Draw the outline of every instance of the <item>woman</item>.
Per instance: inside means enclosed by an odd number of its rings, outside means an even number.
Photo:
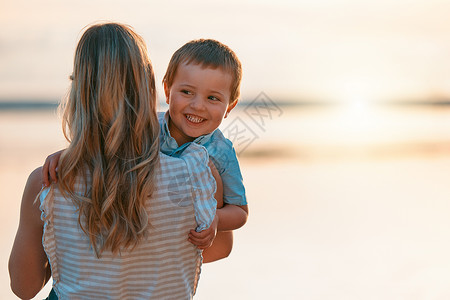
[[[200,230],[210,227],[214,220],[216,202],[213,197],[216,187],[209,168],[207,151],[199,145],[191,145],[179,160],[159,153],[159,127],[156,112],[156,100],[153,70],[143,40],[127,26],[114,23],[93,25],[85,31],[76,49],[71,89],[64,106],[63,123],[64,133],[70,144],[62,156],[59,165],[59,182],[41,191],[41,170],[37,169],[30,175],[23,195],[19,227],[9,262],[12,291],[21,298],[33,298],[53,276],[53,289],[59,299],[97,299],[101,298],[116,299],[190,299],[195,292],[201,265],[201,251],[187,241],[187,233],[194,227]]]

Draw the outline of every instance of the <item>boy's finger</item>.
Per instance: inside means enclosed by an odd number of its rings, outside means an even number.
[[[50,171],[50,176],[53,182],[56,183],[57,181],[57,168],[56,164],[53,159],[50,163],[50,167],[49,165]]]
[[[197,245],[201,245],[206,244],[211,240],[209,237],[202,238],[198,238],[191,236],[189,236],[189,239],[192,240],[193,243]]]
[[[200,232],[197,232],[193,230],[190,231],[190,233],[191,235],[196,237],[199,238],[207,237],[207,236],[211,235],[211,234],[210,230],[207,229]]]
[[[47,187],[49,186],[48,173],[48,158],[47,158],[43,166],[42,170],[42,174],[43,184]]]
[[[204,241],[203,239],[199,239],[195,237],[191,236],[189,236],[189,241],[190,239],[193,243],[197,245],[203,243]]]
[[[191,243],[195,245],[199,248],[204,248],[202,249],[210,247],[212,243],[212,240],[208,240],[200,242],[197,242],[193,240],[189,240]]]
[[[205,246],[205,244],[198,241],[194,240],[190,238],[187,240],[194,245],[198,247],[202,247],[204,244]]]
[[[210,245],[210,243],[197,243],[193,241],[190,239],[187,240],[193,244],[193,245],[197,246],[197,248],[201,249],[205,249],[209,247]]]
[[[212,238],[212,236],[208,235],[209,236],[199,237],[191,235],[189,235],[189,238],[197,242],[198,243],[204,243],[210,241]]]
[[[208,235],[201,233],[189,233],[189,236],[199,239],[201,239],[207,236],[208,236]]]

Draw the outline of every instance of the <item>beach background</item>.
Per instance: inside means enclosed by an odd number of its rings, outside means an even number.
[[[171,54],[188,40],[203,37],[219,39],[236,51],[244,66],[241,103],[222,124],[221,129],[234,143],[238,152],[250,207],[248,224],[235,232],[235,245],[231,256],[221,261],[204,265],[195,299],[408,299],[450,299],[450,188],[448,181],[450,170],[450,25],[447,18],[450,6],[446,1],[355,1],[345,0],[287,1],[231,1],[221,4],[201,1],[158,4],[145,1],[80,1],[76,3],[61,1],[34,2],[3,0],[0,4],[0,117],[0,197],[4,204],[1,210],[0,299],[16,299],[10,290],[7,263],[18,222],[21,195],[29,173],[44,162],[47,155],[66,146],[55,107],[68,88],[74,49],[83,27],[97,20],[112,20],[130,24],[146,39],[158,81],[162,78]],[[48,284],[34,299],[44,299],[52,287]],[[160,98],[160,110],[165,110],[164,100]]]

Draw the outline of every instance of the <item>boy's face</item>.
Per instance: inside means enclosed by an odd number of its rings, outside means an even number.
[[[233,109],[237,102],[230,103],[232,75],[224,71],[220,68],[205,68],[201,65],[197,64],[182,64],[178,66],[171,88],[164,83],[164,88],[170,116],[169,129],[172,136],[176,140],[179,145],[192,141],[199,136],[211,133],[220,125],[224,117]]]

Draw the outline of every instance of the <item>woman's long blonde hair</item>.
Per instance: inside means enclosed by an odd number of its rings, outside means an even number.
[[[89,239],[98,257],[106,248],[116,253],[122,249],[136,246],[146,234],[146,229],[149,223],[144,203],[153,190],[155,173],[159,160],[159,127],[156,111],[156,98],[154,73],[143,39],[128,26],[114,23],[92,25],[83,34],[76,49],[71,89],[65,101],[62,105],[64,134],[70,145],[61,157],[59,165],[59,187],[65,197],[70,197],[79,208],[79,224]],[[76,186],[77,178],[84,178],[85,191],[80,194],[80,188]]]

